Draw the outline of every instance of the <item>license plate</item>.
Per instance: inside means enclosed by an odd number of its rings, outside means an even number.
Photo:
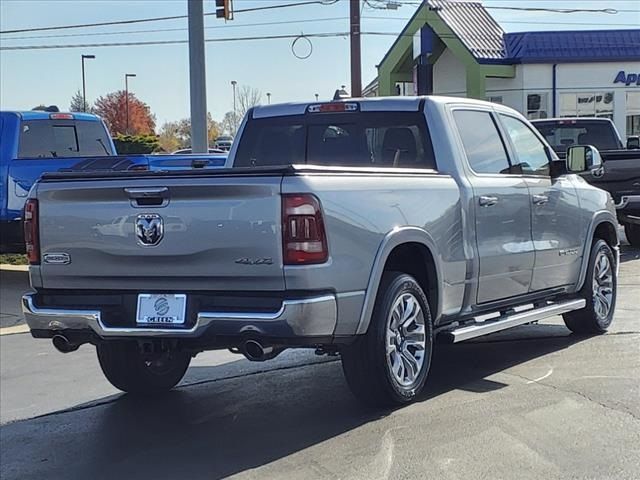
[[[136,323],[140,325],[181,325],[185,323],[186,303],[186,294],[139,294],[137,305]]]

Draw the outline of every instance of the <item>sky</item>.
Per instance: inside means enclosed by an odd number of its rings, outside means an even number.
[[[66,111],[73,94],[82,87],[81,54],[92,54],[97,58],[85,61],[87,96],[89,102],[106,93],[124,89],[124,73],[136,73],[136,77],[129,80],[130,91],[149,105],[157,120],[157,124],[189,117],[189,82],[188,45],[114,46],[20,50],[1,50],[13,46],[49,46],[187,39],[187,19],[181,19],[124,25],[9,34],[0,33],[0,108],[4,110],[28,110],[39,104],[56,105]],[[316,93],[323,99],[329,99],[340,85],[349,85],[349,38],[345,35],[311,39],[312,54],[305,60],[297,59],[292,52],[292,39],[211,42],[206,44],[207,108],[217,121],[233,108],[232,81],[261,90],[266,104],[266,92],[271,93],[271,103],[294,101],[313,101]],[[634,0],[589,1],[585,0],[482,0],[483,4],[506,31],[577,30],[627,28],[640,28],[640,3]],[[0,0],[0,31],[19,29],[186,15],[188,0]],[[205,39],[328,33],[339,34],[348,33],[349,0],[339,0],[331,5],[314,5],[236,13],[234,20],[226,22],[213,16],[205,16]],[[377,65],[418,6],[418,0],[394,0],[401,5],[397,10],[373,9],[363,3],[362,32],[383,32],[389,35],[362,35],[362,68],[363,86],[375,78]],[[597,9],[615,9],[618,13],[567,13],[501,10],[500,6]],[[235,10],[295,3],[302,0],[234,0]],[[301,56],[309,53],[309,46],[303,38],[293,48]],[[215,0],[204,0],[204,12],[214,12]]]

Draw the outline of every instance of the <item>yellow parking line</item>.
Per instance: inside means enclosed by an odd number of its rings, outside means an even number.
[[[28,326],[29,325],[23,324],[22,325],[18,325],[10,327],[2,328],[0,328],[0,336],[5,335],[28,333],[30,330]]]

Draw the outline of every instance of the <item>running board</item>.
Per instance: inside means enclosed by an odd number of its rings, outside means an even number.
[[[509,328],[540,320],[548,317],[562,314],[571,311],[580,309],[586,307],[586,301],[582,299],[564,301],[525,311],[507,314],[502,316],[495,320],[490,320],[473,324],[468,326],[463,326],[447,332],[443,332],[443,336],[452,343],[455,343],[504,330]]]

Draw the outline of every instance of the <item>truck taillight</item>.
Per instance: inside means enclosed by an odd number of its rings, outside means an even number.
[[[40,263],[40,256],[38,214],[38,201],[35,199],[28,199],[25,203],[23,224],[26,250],[29,263],[35,265]]]
[[[308,194],[284,194],[282,198],[282,228],[283,242],[284,264],[289,265],[316,264],[327,262],[328,257],[328,251],[326,235],[322,213],[319,201],[315,196]]]

